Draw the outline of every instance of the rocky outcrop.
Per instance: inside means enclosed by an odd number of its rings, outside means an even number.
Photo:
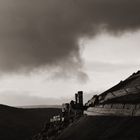
[[[64,129],[68,127],[70,125],[74,123],[72,122],[76,122],[79,118],[79,117],[75,118],[70,118],[66,120],[66,118],[63,122],[63,120],[55,121],[50,122],[45,124],[43,130],[42,128],[41,132],[36,135],[31,139],[34,140],[54,140],[62,133]]]

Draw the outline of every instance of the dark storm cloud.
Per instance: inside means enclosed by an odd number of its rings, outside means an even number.
[[[81,69],[82,64],[79,51],[78,40],[82,37],[90,37],[95,35],[101,31],[104,27],[108,32],[115,33],[121,33],[127,31],[136,31],[140,26],[140,0],[74,0],[1,0],[0,3],[0,72],[11,72],[19,70],[31,70],[45,66],[56,66],[60,66],[67,71],[68,71],[72,66],[74,70],[84,74]]]

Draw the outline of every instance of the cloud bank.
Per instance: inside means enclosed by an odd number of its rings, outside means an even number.
[[[96,0],[23,0],[1,0],[0,3],[0,67],[0,71],[3,72],[31,71],[37,68],[47,67],[58,68],[63,72],[67,71],[72,73],[73,75],[76,70],[76,74],[85,77],[85,75],[82,70],[82,61],[80,55],[80,47],[78,43],[79,39],[83,37],[92,37],[104,30],[111,33],[116,34],[126,32],[137,31],[140,27],[140,1],[138,0]]]
[[[39,105],[61,105],[63,104],[61,103],[68,102],[73,99],[74,99],[74,96],[66,98],[51,98],[35,96],[28,94],[28,92],[26,91],[22,91],[20,95],[18,92],[10,90],[6,90],[8,91],[0,91],[1,99],[0,97],[0,102],[3,104],[14,106],[22,106]],[[93,97],[93,95],[99,93],[99,91],[90,91],[89,93],[85,93],[84,96],[84,102],[86,103],[89,99]]]

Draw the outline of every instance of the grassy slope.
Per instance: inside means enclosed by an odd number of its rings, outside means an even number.
[[[28,140],[35,134],[39,132],[42,128],[44,124],[44,122],[49,121],[50,117],[52,117],[52,116],[60,113],[60,109],[50,108],[32,109],[19,109],[6,106],[0,105],[0,140]]]
[[[84,117],[67,128],[64,131],[59,137],[58,140],[139,140],[140,138],[140,117],[134,117],[136,118],[128,117],[108,117],[103,116],[101,117]]]

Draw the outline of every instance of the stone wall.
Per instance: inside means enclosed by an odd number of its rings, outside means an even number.
[[[102,105],[94,107],[90,107],[83,113],[90,116],[102,115],[100,116],[140,116],[140,104],[135,105],[133,104],[105,104],[107,105]]]

